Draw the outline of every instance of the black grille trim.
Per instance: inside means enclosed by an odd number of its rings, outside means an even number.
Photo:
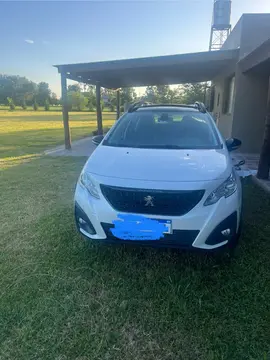
[[[187,190],[189,191],[181,190],[156,190],[150,189],[128,188],[112,186],[100,184],[101,191],[104,197],[114,209],[121,212],[156,215],[167,216],[179,216],[184,215],[194,208],[199,203],[203,197],[205,190]],[[154,206],[145,206],[146,202],[144,199],[147,196],[151,196],[153,199]]]

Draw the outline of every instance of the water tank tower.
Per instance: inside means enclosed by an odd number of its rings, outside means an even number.
[[[212,24],[211,28],[211,32],[209,48],[210,51],[215,50],[220,50],[225,41],[230,33],[231,29],[230,19],[231,15],[231,0],[214,0],[214,6]]]

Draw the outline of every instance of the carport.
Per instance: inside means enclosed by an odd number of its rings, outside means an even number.
[[[117,90],[117,117],[120,117],[120,99],[119,92],[120,88],[159,85],[167,85],[210,81],[224,70],[237,63],[239,55],[239,49],[232,50],[226,50],[175,55],[143,58],[130,59],[76,64],[55,65],[61,75],[62,104],[65,139],[65,149],[71,149],[71,143],[67,97],[67,79],[74,80],[79,82],[96,86],[97,114],[97,121],[98,133],[102,134],[103,130],[102,125],[101,96],[101,87],[111,89]]]

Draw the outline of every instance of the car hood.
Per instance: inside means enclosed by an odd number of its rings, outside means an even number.
[[[208,181],[228,177],[231,171],[230,160],[227,150],[221,149],[217,150],[213,149],[209,150],[187,150],[155,149],[142,149],[134,148],[112,147],[99,145],[87,161],[85,168],[90,173],[108,177],[112,177],[124,179],[160,181]]]

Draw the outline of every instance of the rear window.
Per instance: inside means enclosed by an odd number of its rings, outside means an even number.
[[[125,114],[119,121],[104,141],[102,145],[124,147],[147,148],[182,149],[210,149],[221,148],[221,144],[212,120],[208,114],[201,113],[197,111],[167,111],[163,109],[152,111],[148,109]]]

